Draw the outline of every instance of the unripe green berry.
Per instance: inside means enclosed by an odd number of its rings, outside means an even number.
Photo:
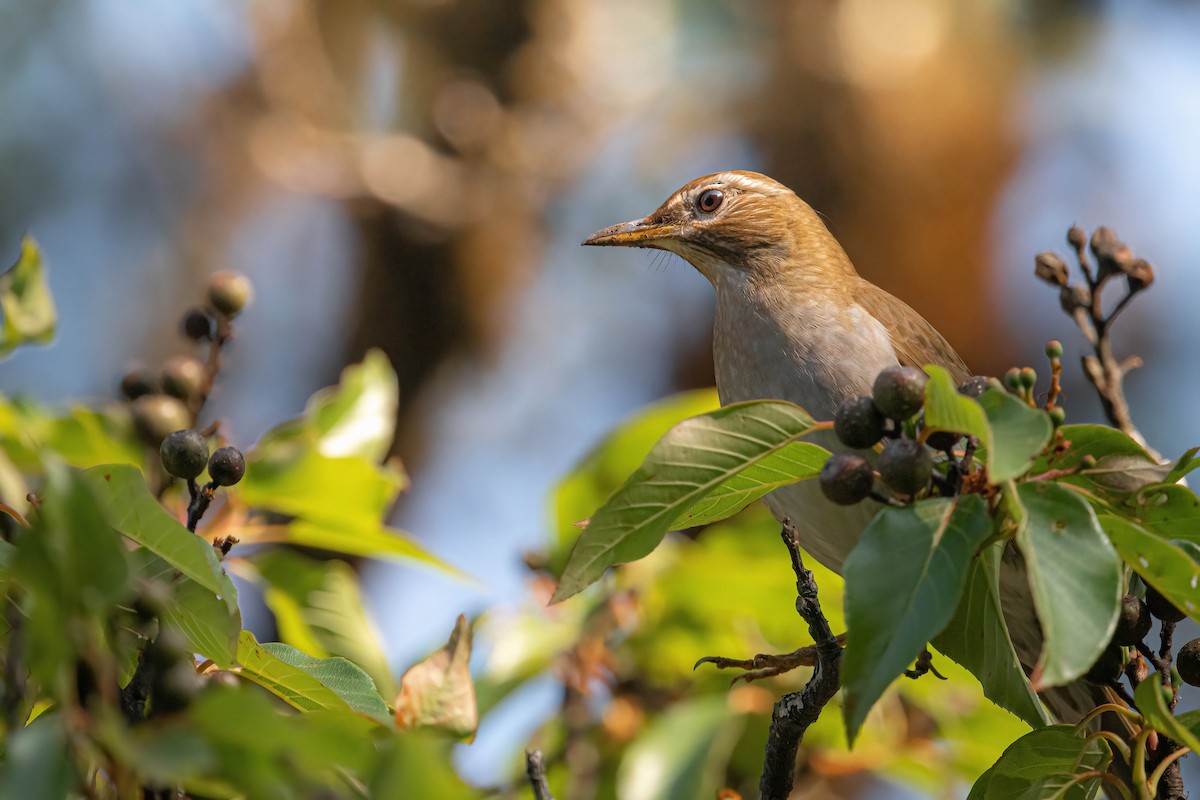
[[[1056,339],[1052,339],[1047,342],[1045,349],[1045,352],[1048,358],[1053,359],[1061,359],[1064,352],[1062,342]]]
[[[186,407],[179,399],[162,394],[150,394],[137,398],[132,404],[132,415],[135,429],[144,443],[157,448],[169,434],[177,430],[185,429],[192,423]]]
[[[1013,367],[1007,370],[1004,376],[1004,386],[1013,392],[1018,392],[1022,389],[1021,382],[1021,369]]]
[[[1142,641],[1151,629],[1153,621],[1149,610],[1141,599],[1133,595],[1125,595],[1121,602],[1120,611],[1112,638],[1112,643],[1121,646],[1133,646]]]
[[[180,324],[181,330],[186,337],[194,341],[206,341],[212,338],[214,322],[209,313],[200,308],[192,308],[185,313]]]
[[[1037,381],[1037,374],[1035,370],[1029,367],[1025,367],[1020,371],[1019,378],[1020,386],[1024,389],[1028,390],[1033,389]]]
[[[1186,614],[1175,606],[1152,586],[1147,585],[1145,601],[1151,613],[1157,618],[1165,622],[1175,623],[1183,620]]]
[[[881,439],[885,431],[886,419],[876,406],[870,397],[863,396],[846,399],[839,407],[834,417],[834,431],[840,441],[848,447],[860,449],[871,447]]]
[[[173,432],[163,439],[160,449],[160,456],[164,467],[169,474],[187,480],[194,479],[204,471],[209,459],[208,447],[204,437],[194,430],[185,429]]]
[[[132,369],[121,378],[120,388],[122,396],[131,401],[143,396],[160,392],[161,388],[158,375],[146,367],[139,366]]]
[[[1079,466],[1083,469],[1092,469],[1097,466],[1098,462],[1095,456],[1091,454],[1086,454],[1080,457]]]
[[[240,313],[251,301],[253,297],[253,288],[248,279],[242,274],[230,271],[219,271],[211,277],[208,289],[208,299],[213,308],[220,313],[231,318]]]
[[[1182,680],[1192,686],[1200,686],[1200,637],[1188,642],[1180,648],[1176,658],[1176,667]]]
[[[878,462],[878,468],[882,479],[895,491],[906,495],[913,496],[926,487],[931,479],[933,468],[933,461],[926,447],[915,440],[902,438],[889,441],[885,446]]]
[[[220,448],[213,452],[208,462],[208,469],[211,480],[219,486],[229,486],[238,483],[245,474],[245,463],[243,455],[237,448],[227,446]]]
[[[822,491],[829,500],[840,505],[853,505],[868,497],[874,486],[874,476],[870,466],[861,456],[853,453],[835,453],[828,458],[820,471],[818,479]]]
[[[873,383],[873,400],[875,405],[886,417],[898,421],[907,420],[917,413],[923,405],[925,387],[928,382],[928,376],[922,369],[906,366],[893,366],[882,371]]]
[[[1064,424],[1066,417],[1065,409],[1059,406],[1055,406],[1047,410],[1053,426],[1057,428]]]
[[[204,367],[199,360],[189,356],[173,356],[164,363],[162,371],[162,386],[165,393],[182,400],[191,400],[199,394],[204,383]]]

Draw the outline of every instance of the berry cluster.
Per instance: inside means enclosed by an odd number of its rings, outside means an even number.
[[[1146,584],[1144,600],[1133,594],[1126,595],[1122,600],[1120,613],[1109,645],[1087,674],[1089,681],[1104,685],[1113,685],[1126,671],[1143,672],[1147,670],[1144,662],[1149,662],[1156,668],[1162,667],[1170,652],[1170,632],[1176,624],[1185,619],[1187,615],[1152,587]],[[1193,686],[1200,686],[1200,637],[1183,644],[1175,656],[1176,689],[1180,680]],[[1163,638],[1164,646],[1157,654],[1143,642],[1151,630],[1154,619],[1158,619],[1167,635]],[[1137,674],[1138,681],[1145,678],[1145,674]]]
[[[925,492],[933,482],[946,478],[935,470],[934,453],[939,452],[951,453],[961,437],[947,432],[924,432],[921,414],[928,375],[917,367],[895,366],[882,371],[875,380],[871,396],[852,397],[843,402],[835,414],[833,429],[841,443],[856,450],[873,449],[880,441],[884,443],[874,468],[863,455],[853,452],[836,453],[827,460],[819,476],[819,483],[827,498],[838,504],[851,505],[870,497],[886,502],[910,500]],[[958,388],[961,393],[976,398],[987,387],[989,379],[976,375]],[[876,476],[890,489],[891,495],[876,491]]]

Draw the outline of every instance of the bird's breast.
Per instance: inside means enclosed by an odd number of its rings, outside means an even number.
[[[838,307],[817,297],[758,297],[746,292],[719,292],[714,330],[714,365],[718,392],[723,404],[753,399],[781,399],[798,404],[818,419],[830,420],[838,405],[847,397],[869,394],[874,380],[881,370],[898,363],[887,328],[858,305]]]

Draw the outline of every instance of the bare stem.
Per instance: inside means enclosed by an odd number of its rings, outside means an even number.
[[[840,669],[841,647],[821,609],[814,577],[803,565],[797,532],[790,522],[785,520],[781,534],[791,558],[797,589],[796,610],[807,624],[817,650],[817,665],[811,678],[801,691],[784,695],[775,705],[769,732],[764,767],[760,782],[760,797],[764,800],[787,800],[792,791],[797,753],[803,736],[838,690]]]

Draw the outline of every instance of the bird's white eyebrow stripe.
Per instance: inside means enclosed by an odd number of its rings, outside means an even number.
[[[720,178],[723,183],[727,183],[736,188],[740,187],[757,189],[763,191],[770,191],[774,188],[769,184],[760,180],[740,174],[732,173],[722,173]]]

